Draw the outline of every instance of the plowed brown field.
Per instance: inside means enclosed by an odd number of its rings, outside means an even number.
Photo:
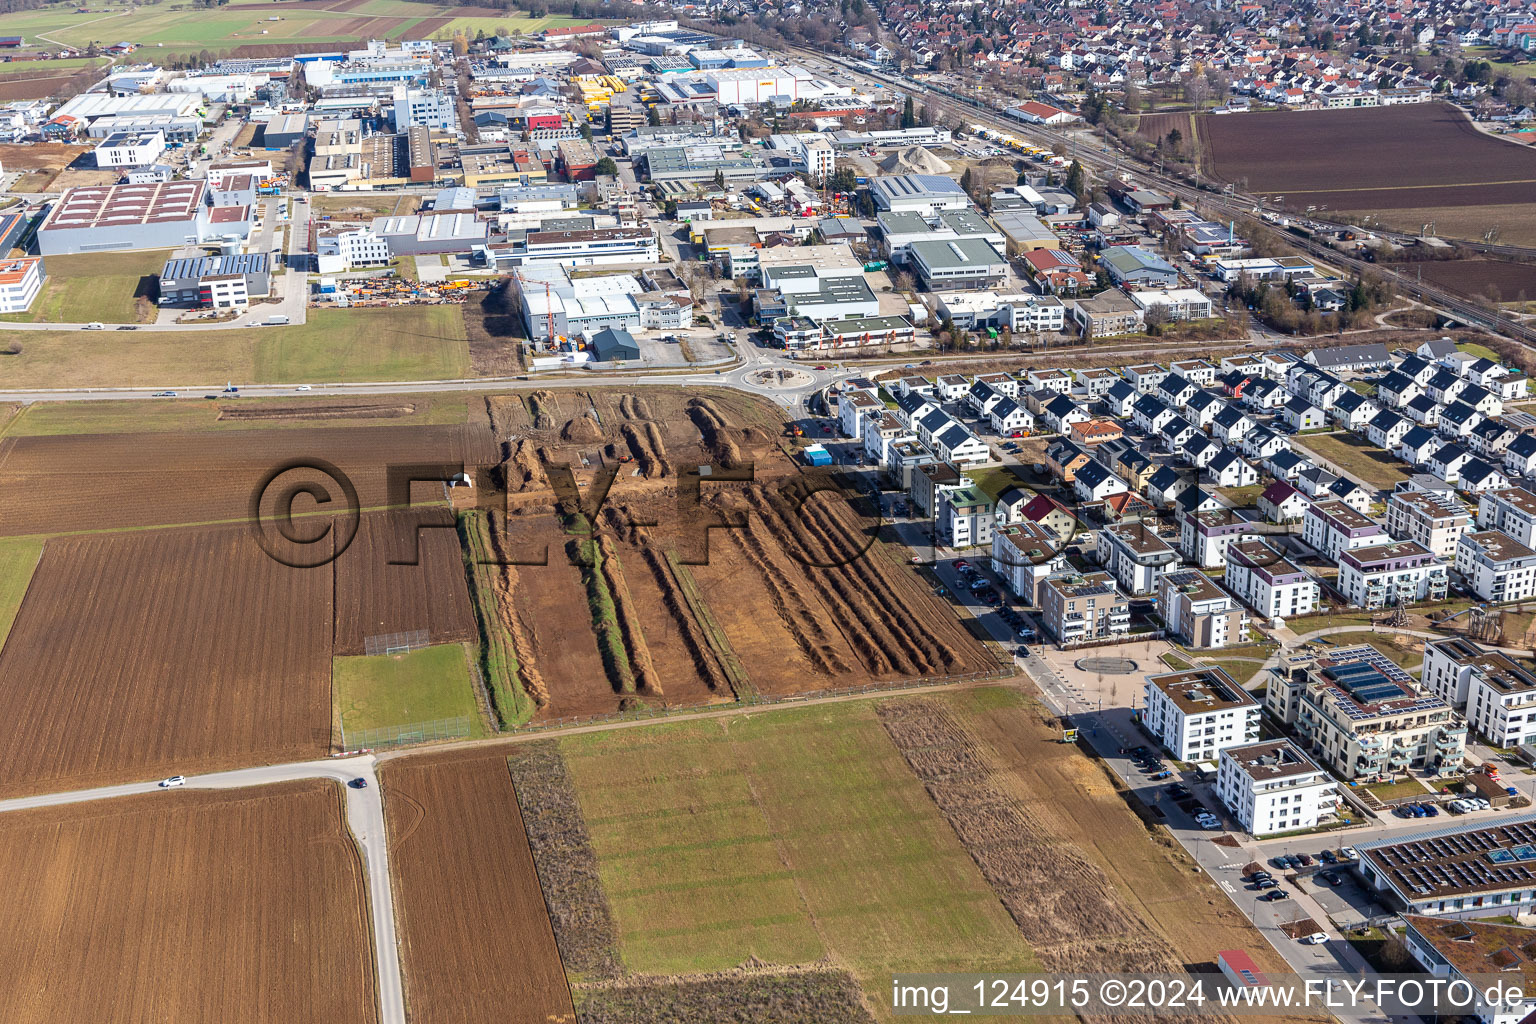
[[[576,1019],[505,757],[481,755],[440,758],[413,758],[387,765],[382,772],[408,1011],[414,1024],[568,1024]]]
[[[427,629],[433,644],[476,640],[477,634],[463,569],[461,552],[450,516],[411,512],[378,513],[362,515],[356,539],[336,562],[335,654],[344,655],[364,654],[365,638],[381,634]],[[413,540],[418,522],[438,522],[447,527],[422,528]],[[418,564],[389,564],[414,559]]]
[[[236,435],[226,433],[29,437],[0,440],[0,536],[173,524],[244,520],[252,492],[270,470],[292,459],[324,459],[350,475],[364,508],[386,503],[386,466],[393,464],[456,462],[493,464],[497,459],[486,435],[461,426],[400,426],[246,430]]]
[[[1314,205],[1332,210],[1378,210],[1528,202],[1536,185],[1536,163],[1529,150],[1479,132],[1460,111],[1446,104],[1436,103],[1345,110],[1211,115],[1199,119],[1199,134],[1213,174],[1226,182],[1244,182],[1254,192],[1280,192],[1292,209]]]
[[[269,560],[242,527],[223,527],[75,537],[49,541],[0,658],[0,705],[6,709],[10,739],[0,750],[0,795],[50,791],[322,755],[331,744],[330,667],[333,616],[331,571],[290,569]]]
[[[343,825],[340,788],[331,782],[303,781],[235,791],[178,791],[0,815],[0,876],[10,881],[0,907],[0,1019],[10,1024],[137,1024],[153,1021],[271,1024],[278,1021],[371,1024],[377,1020],[363,876],[356,850]]]

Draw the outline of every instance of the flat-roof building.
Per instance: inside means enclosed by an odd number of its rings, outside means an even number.
[[[46,271],[43,259],[39,257],[22,257],[13,259],[0,258],[0,313],[23,313],[29,308],[39,291],[46,276]]]
[[[177,180],[164,183],[81,187],[68,190],[49,211],[36,235],[42,256],[88,252],[170,248],[199,243],[227,230],[244,234],[241,222],[222,221],[216,228],[205,204],[206,182],[197,180]]]
[[[1277,719],[1294,728],[1300,744],[1345,779],[1388,777],[1414,767],[1434,772],[1460,765],[1466,741],[1466,722],[1441,698],[1419,689],[1411,676],[1369,644],[1334,649],[1306,664],[1304,659],[1292,659],[1283,677],[1271,681],[1266,691],[1266,706]]]
[[[248,305],[250,298],[266,297],[270,292],[270,266],[267,252],[181,258],[168,260],[162,270],[159,283],[159,305],[214,306],[222,305],[232,307]],[[231,282],[236,278],[240,279],[238,287]]]
[[[1216,793],[1247,832],[1257,837],[1299,829],[1313,828],[1336,813],[1339,796],[1334,779],[1289,740],[1280,739],[1227,748],[1219,754]]]
[[[1260,703],[1220,668],[1203,668],[1146,676],[1143,721],[1150,733],[1178,760],[1193,762],[1213,760],[1223,749],[1255,742],[1259,737]]]
[[[907,174],[877,177],[870,188],[877,206],[880,210],[917,212],[927,215],[933,215],[946,210],[964,210],[973,207],[970,198],[955,180],[941,175]]]
[[[1046,630],[1063,647],[1115,639],[1129,634],[1129,601],[1119,590],[1111,576],[1103,571],[1084,574],[1070,573],[1049,577],[1040,584],[1041,621]]]
[[[1360,859],[1356,867],[1370,890],[1390,900],[1407,913],[1430,916],[1447,915],[1470,917],[1521,914],[1536,901],[1536,815],[1525,815],[1491,825],[1461,824],[1354,844]]]

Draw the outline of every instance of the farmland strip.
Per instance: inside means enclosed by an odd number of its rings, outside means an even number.
[[[702,595],[692,574],[681,562],[675,552],[668,551],[665,556],[674,578],[696,620],[704,630],[713,651],[725,673],[737,700],[746,699],[756,693],[742,664],[732,648],[728,638],[720,626]]]

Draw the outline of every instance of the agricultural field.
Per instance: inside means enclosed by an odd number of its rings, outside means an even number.
[[[132,333],[6,330],[0,342],[21,346],[18,354],[0,354],[0,372],[13,387],[163,386],[205,388],[231,380],[237,383],[315,384],[364,380],[432,380],[464,377],[470,367],[461,310],[455,305],[309,311],[305,325],[207,330],[196,334],[142,329]]]
[[[1426,282],[1472,297],[1485,298],[1497,303],[1524,302],[1536,298],[1536,265],[1486,258],[1471,258],[1462,260],[1432,261],[1389,265],[1393,269],[1410,277],[1419,276]]]
[[[11,188],[16,192],[41,192],[47,190],[63,171],[92,151],[91,147],[52,143],[40,144],[0,144],[0,165],[9,171],[25,171]],[[83,163],[95,166],[88,157]],[[10,97],[17,100],[31,97]]]
[[[1431,209],[1468,207],[1495,208],[1527,205],[1536,179],[1529,150],[1478,131],[1461,112],[1444,104],[1408,104],[1389,107],[1303,112],[1270,112],[1204,117],[1199,120],[1200,143],[1211,174],[1262,194],[1281,194],[1287,207],[1300,210],[1312,206],[1340,216],[1372,211],[1410,221],[1414,231],[1433,217],[1424,215]],[[1507,226],[1502,239],[1515,244],[1527,237],[1527,225],[1521,220]],[[1444,224],[1436,224],[1439,235],[1452,234]]]
[[[871,1003],[885,1004],[891,971],[1030,970],[1039,963],[935,806],[884,734],[872,704],[862,702],[570,737],[559,744],[575,788],[616,927],[621,965],[628,973],[663,977],[724,970],[753,958],[773,964],[809,964],[825,957],[852,970]]]
[[[321,424],[332,427],[463,425],[467,418],[466,396],[450,393],[365,397],[332,397],[317,391],[299,398],[242,398],[236,401],[203,399],[200,392],[176,399],[32,403],[7,423],[0,418],[0,437],[43,436],[79,434],[159,433],[296,429],[312,429]]]
[[[91,535],[49,540],[0,656],[0,699],[7,708],[16,740],[0,752],[0,792],[8,795],[104,785],[135,779],[321,756],[331,744],[330,684],[332,573],[286,568],[267,558],[243,527]]]
[[[343,820],[340,788],[333,782],[303,781],[239,790],[186,790],[0,814],[0,872],[13,882],[0,906],[0,1018],[15,1024],[89,1020],[110,1024],[155,1020],[214,1020],[236,1024],[310,1020],[373,1024],[377,1019],[365,886],[358,855]]]
[[[504,1022],[574,1022],[574,1011],[505,757],[480,755],[416,757],[387,764],[381,772],[408,1013],[415,1024],[500,1024]]]
[[[81,254],[49,257],[44,261],[48,276],[31,308],[27,312],[0,315],[0,319],[13,322],[52,323],[138,323],[143,322],[137,300],[144,297],[143,311],[151,321],[156,311],[149,298],[155,294],[160,273],[171,250],[146,251]],[[7,339],[8,335],[0,335],[0,343]]]
[[[1295,440],[1298,445],[1316,454],[1329,463],[1343,470],[1368,485],[1390,490],[1410,472],[1409,467],[1384,450],[1372,446],[1357,435],[1342,432],[1335,434],[1298,435]]]
[[[486,399],[483,415],[505,456],[499,471],[508,510],[475,525],[475,539],[504,564],[482,571],[478,590],[496,595],[495,608],[481,617],[494,623],[517,670],[516,688],[531,697],[542,719],[607,713],[634,703],[688,705],[772,693],[827,689],[900,678],[963,675],[993,670],[997,664],[898,557],[873,537],[877,525],[838,492],[816,494],[775,444],[784,424],[768,404],[727,392],[647,391],[642,397],[597,389],[532,392]],[[617,475],[593,530],[585,518],[557,514],[546,464],[586,466],[577,478],[591,484],[599,467]],[[697,505],[679,503],[679,468],[705,464],[752,473],[734,484],[716,474]]]
[[[668,1016],[630,1016],[638,1005],[666,1005],[674,1022],[756,1018],[722,1009],[751,1004],[777,983],[793,986],[778,1021],[890,1020],[889,977],[894,971],[1171,970],[1209,963],[1214,949],[1249,948],[1267,970],[1282,964],[1237,910],[1174,844],[1148,830],[1100,767],[1058,739],[1057,723],[1016,690],[987,686],[932,698],[894,698],[569,736],[518,748],[510,763],[561,951],[584,1020],[665,1020]],[[865,1007],[847,1001],[829,970],[814,978],[773,973],[826,963],[850,971]]]
[[[355,426],[332,428],[312,425],[306,428],[171,434],[115,434],[0,438],[0,537],[219,522],[245,523],[253,490],[272,469],[295,459],[322,459],[335,465],[354,482],[362,508],[382,507],[388,497],[386,467],[391,464],[447,463],[494,464],[494,450],[483,435],[462,426]],[[294,501],[296,514],[319,509],[306,497]],[[36,494],[49,494],[48,502],[36,501]]]
[[[456,30],[531,34],[553,26],[584,24],[586,20],[562,16],[498,15],[486,8],[445,6],[396,0],[307,0],[279,3],[233,3],[222,7],[199,9],[161,1],[117,8],[105,4],[83,15],[66,6],[7,14],[7,30],[30,37],[77,47],[124,38],[155,49],[166,58],[207,51],[259,57],[254,49],[291,43],[305,45],[364,41],[371,38],[446,38]]]
[[[0,648],[2,648],[25,596],[43,549],[42,541],[32,538],[0,538]]]
[[[458,540],[445,505],[432,509],[404,512],[375,512],[362,515],[356,536],[349,547],[336,561],[336,618],[334,642],[337,655],[360,655],[366,652],[368,638],[411,631],[425,631],[431,644],[453,644],[474,640],[476,633]]]
[[[405,726],[448,719],[469,718],[472,722],[467,736],[476,737],[484,734],[468,670],[467,654],[461,644],[441,644],[398,654],[338,657],[333,661],[332,684],[338,720],[344,736],[363,730]]]
[[[0,102],[29,99],[41,99],[60,94],[68,87],[76,87],[76,91],[82,91],[95,83],[111,63],[110,58],[73,58],[38,61],[13,61],[0,64]]]

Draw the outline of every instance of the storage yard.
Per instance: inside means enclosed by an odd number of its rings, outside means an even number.
[[[362,866],[342,821],[340,788],[333,782],[306,781],[239,790],[143,794],[110,801],[6,813],[0,817],[0,869],[9,880],[29,879],[0,902],[0,1017],[16,1024],[88,1020],[114,1024],[151,1020],[216,1020],[237,1024],[268,1024],[274,1020],[323,1020],[346,1024],[376,1024],[376,1014]]]

